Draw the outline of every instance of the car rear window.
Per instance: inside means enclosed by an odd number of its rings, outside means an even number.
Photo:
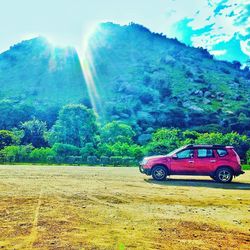
[[[198,157],[201,158],[207,158],[214,157],[213,150],[211,149],[198,149]]]
[[[221,157],[226,156],[228,154],[227,150],[223,149],[218,149],[216,150],[218,155]]]

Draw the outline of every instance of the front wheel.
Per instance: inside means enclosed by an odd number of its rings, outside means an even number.
[[[223,167],[219,169],[216,172],[215,176],[215,180],[218,182],[225,183],[229,183],[231,182],[233,178],[233,174],[232,170],[226,167]]]
[[[167,175],[167,171],[165,167],[161,166],[157,166],[155,167],[154,167],[152,172],[152,176],[154,180],[161,181],[165,180]]]

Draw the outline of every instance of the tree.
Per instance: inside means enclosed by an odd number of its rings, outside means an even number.
[[[182,131],[179,129],[168,129],[164,128],[162,129],[158,129],[153,135],[151,142],[146,146],[146,150],[150,155],[153,154],[165,154],[181,146],[181,145],[190,144],[191,140],[191,139],[184,140],[187,138],[184,138]]]
[[[132,143],[135,133],[131,126],[128,125],[124,123],[116,121],[114,121],[105,125],[101,130],[101,142],[104,143],[112,143],[121,142],[125,143],[126,142],[128,143]]]
[[[29,105],[16,103],[16,102],[8,100],[1,100],[0,103],[0,129],[3,129],[8,130],[18,126],[19,123],[22,122],[29,120],[31,117],[35,112],[33,107]]]
[[[42,147],[46,147],[47,145],[47,143],[45,137],[47,131],[47,127],[46,122],[40,121],[36,119],[35,119],[22,123],[21,124],[21,129],[25,132],[21,141],[23,145],[31,144],[35,147],[37,148]]]
[[[216,132],[211,132],[213,133],[208,133],[200,134],[200,135],[195,141],[196,144],[213,144],[230,145],[234,146],[237,152],[240,156],[240,157],[245,159],[245,156],[246,152],[250,147],[250,142],[249,138],[245,135],[241,135],[235,132],[224,134]]]
[[[95,143],[96,135],[98,131],[98,125],[97,127],[96,117],[93,111],[80,104],[71,104],[63,107],[59,113],[59,116],[55,124],[52,128],[49,134],[49,141],[52,146],[55,143],[60,143],[73,145],[77,147],[84,147],[86,143]]]
[[[4,147],[9,146],[16,143],[17,142],[17,138],[15,136],[13,132],[6,130],[0,130],[0,149],[3,149]]]
[[[99,156],[106,156],[110,157],[111,156],[128,157],[132,157],[138,159],[142,158],[143,156],[143,151],[142,147],[136,144],[130,144],[121,142],[117,142],[113,144],[109,144],[105,143],[99,146],[98,151]]]

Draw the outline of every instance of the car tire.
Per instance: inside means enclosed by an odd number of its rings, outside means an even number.
[[[216,171],[215,178],[216,181],[222,183],[230,183],[232,181],[233,177],[233,172],[230,168],[226,167],[222,167],[220,168]]]
[[[154,180],[161,181],[165,180],[167,175],[167,169],[163,166],[155,166],[152,171],[152,176]]]

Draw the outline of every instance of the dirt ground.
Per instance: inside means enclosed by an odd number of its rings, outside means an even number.
[[[0,166],[0,249],[146,249],[250,249],[250,171],[234,180],[231,184],[218,184],[206,177],[184,177],[172,176],[170,180],[163,182],[155,182],[151,178],[139,173],[137,168],[81,167],[9,166]]]

